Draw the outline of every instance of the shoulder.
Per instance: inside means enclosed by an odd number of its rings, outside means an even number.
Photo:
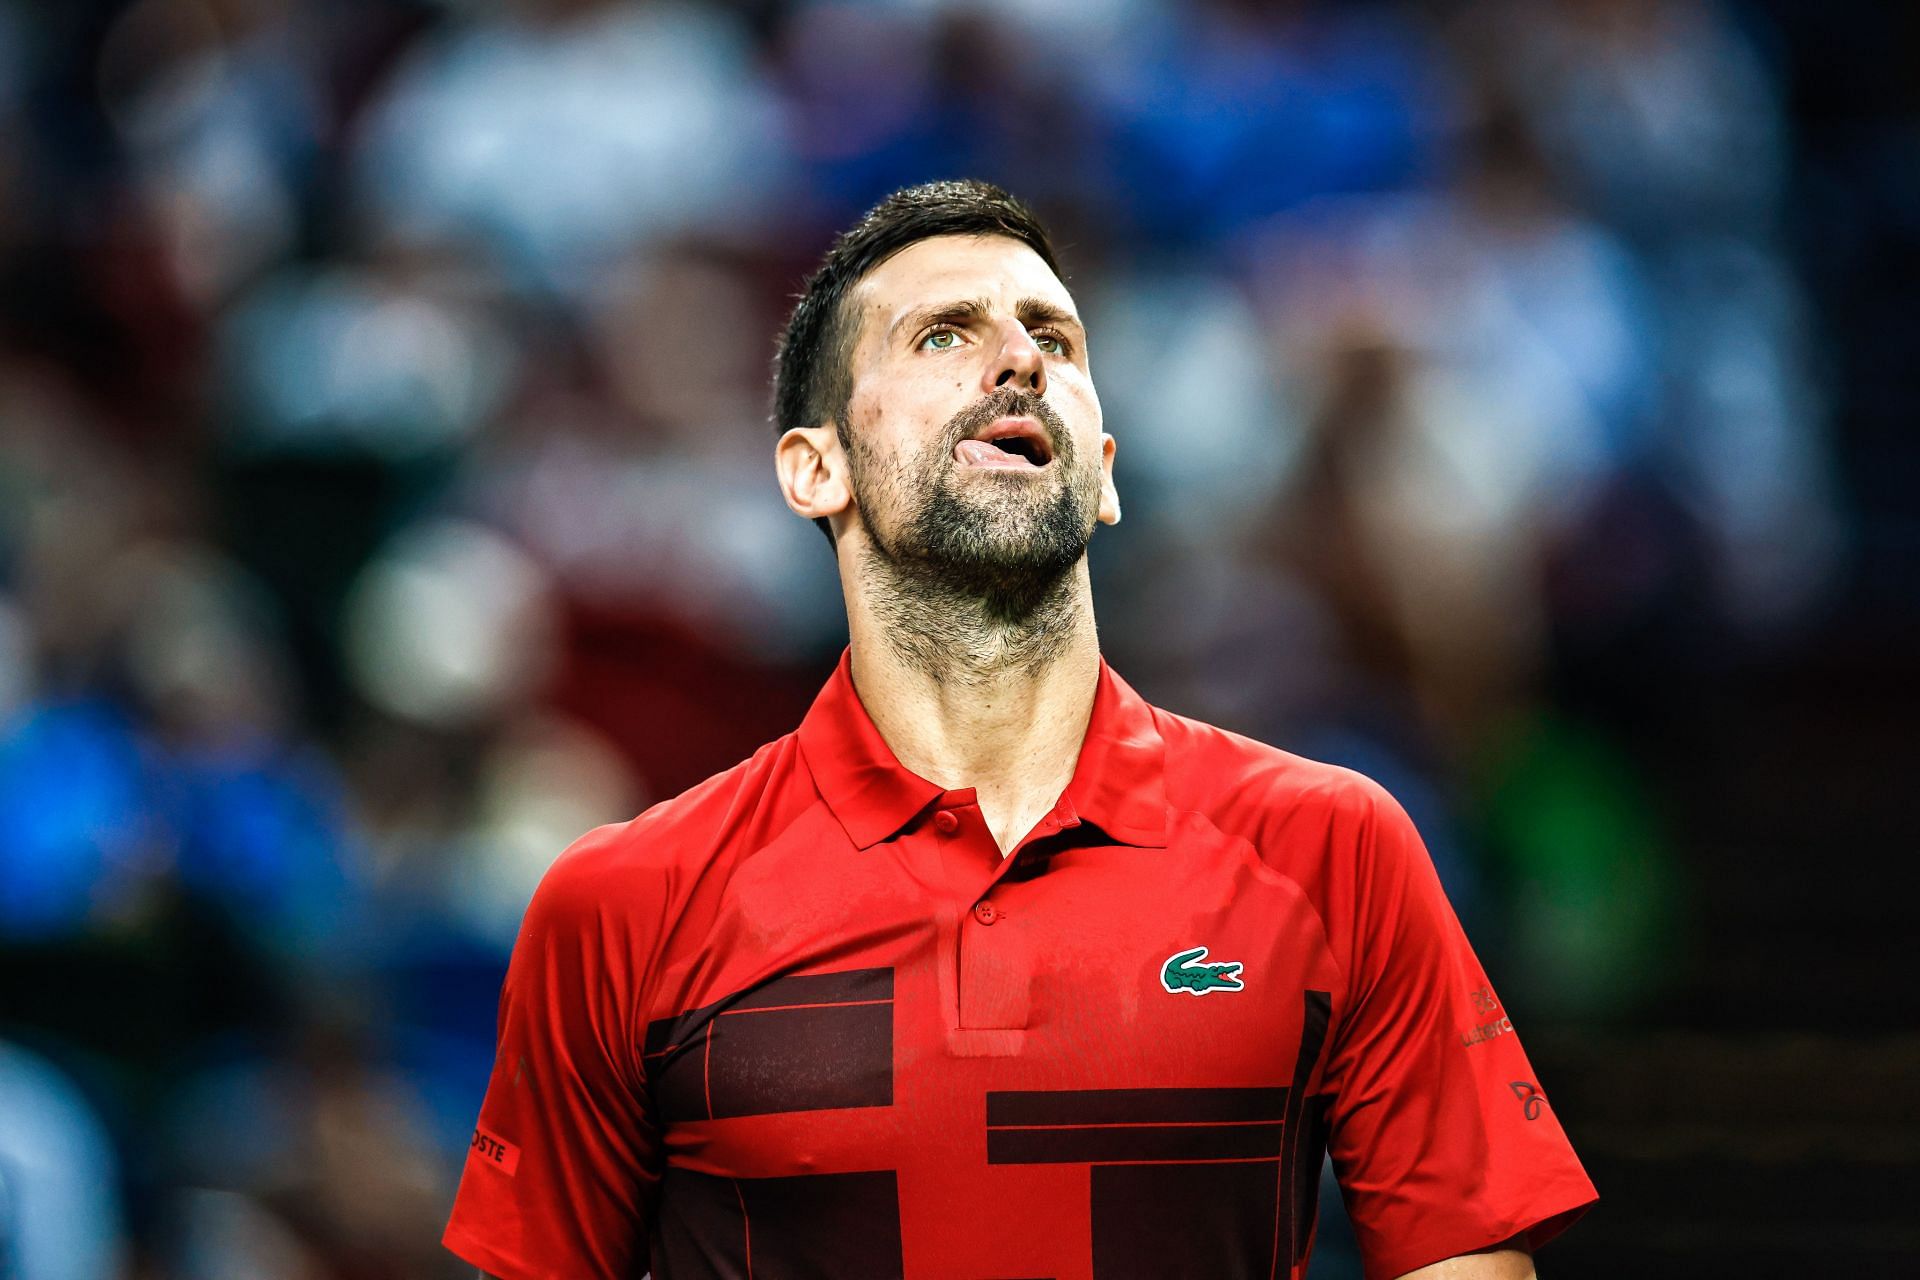
[[[594,828],[569,845],[546,870],[535,896],[534,909],[565,918],[672,909],[692,896],[703,881],[766,842],[818,799],[792,733],[761,746],[752,756],[627,821]]]
[[[1313,760],[1220,728],[1163,712],[1162,737],[1167,743],[1168,804],[1200,818],[1229,839],[1241,842],[1265,873],[1289,880],[1314,908],[1337,961],[1350,973],[1382,958],[1382,939],[1441,936],[1450,910],[1425,845],[1403,806],[1378,782],[1357,770]]]
[[[1266,871],[1286,878],[1300,888],[1336,936],[1352,921],[1402,900],[1408,886],[1438,888],[1425,845],[1403,807],[1378,781],[1356,770],[1311,759],[1205,723],[1158,711],[1165,749],[1168,805],[1243,845]]]
[[[1248,839],[1257,846],[1319,834],[1332,841],[1363,839],[1379,824],[1405,821],[1404,811],[1384,787],[1367,775],[1346,767],[1314,760],[1225,729],[1156,708],[1156,722],[1166,746],[1165,768],[1168,802],[1173,808],[1202,815],[1224,832]]]

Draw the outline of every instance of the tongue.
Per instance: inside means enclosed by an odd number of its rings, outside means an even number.
[[[963,440],[956,446],[955,455],[960,461],[974,465],[993,466],[1031,467],[1036,465],[1021,455],[1006,452],[985,441],[977,440]]]

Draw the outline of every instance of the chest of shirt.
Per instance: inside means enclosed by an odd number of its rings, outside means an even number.
[[[1311,1090],[1340,978],[1313,908],[1292,882],[1262,866],[1251,850],[1196,821],[1177,828],[1165,849],[1110,844],[1091,826],[1038,834],[1015,858],[1002,861],[971,806],[941,808],[895,839],[860,851],[828,824],[801,823],[731,872],[705,927],[676,936],[651,994],[643,1066],[668,1162],[709,1174],[753,1178],[882,1167],[933,1180],[965,1168],[1140,1160],[1260,1159]]]

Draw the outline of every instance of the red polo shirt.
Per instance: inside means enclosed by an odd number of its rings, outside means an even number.
[[[1388,1277],[1524,1233],[1538,1246],[1578,1215],[1595,1195],[1449,906],[1411,821],[1371,780],[1150,707],[1103,663],[1089,728],[1071,784],[1011,856],[1000,856],[970,789],[946,791],[899,765],[859,703],[846,656],[797,731],[635,821],[590,832],[553,865],[527,910],[501,1000],[497,1058],[445,1242],[457,1255],[507,1280],[554,1277],[965,1278],[1299,1277],[1307,1266],[1321,1153],[1330,1149],[1371,1278]]]

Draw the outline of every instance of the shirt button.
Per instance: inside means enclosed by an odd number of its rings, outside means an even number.
[[[952,811],[942,810],[936,813],[933,824],[942,835],[951,835],[958,829],[959,819]]]
[[[982,901],[973,907],[973,913],[976,919],[983,925],[992,925],[997,919],[999,915],[994,905],[987,901]]]

